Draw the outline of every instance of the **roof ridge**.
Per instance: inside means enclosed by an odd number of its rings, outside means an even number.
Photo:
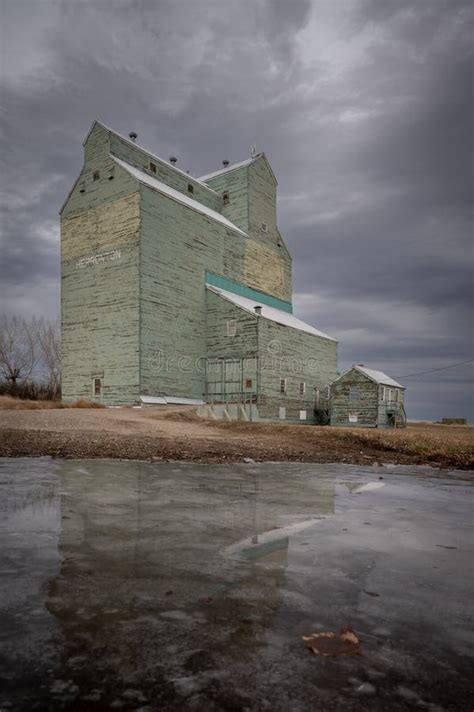
[[[199,177],[199,181],[205,181],[217,176],[245,166],[249,165],[260,157],[265,154],[262,152],[254,156],[244,160],[228,166],[208,174]]]
[[[205,205],[194,198],[188,196],[176,189],[169,186],[157,178],[150,176],[146,173],[112,154],[109,154],[113,161],[117,163],[122,168],[127,171],[138,181],[180,203],[222,224],[246,237],[249,237],[245,232],[223,215]]]
[[[261,317],[290,328],[296,329],[337,343],[336,339],[308,324],[294,315],[277,308],[242,295],[236,294],[229,291],[206,282],[206,289],[211,291],[249,313],[256,315],[254,310],[254,306],[261,306],[262,310]]]
[[[219,195],[218,193],[199,178],[196,177],[171,164],[164,159],[150,151],[134,141],[111,128],[98,119],[95,119],[92,124],[90,129],[83,142],[84,146],[90,134],[96,124],[98,124],[111,133],[112,133],[119,138],[136,147],[144,152],[152,158],[163,164],[168,168],[177,172],[187,178],[197,183],[202,187],[217,196]]]
[[[353,365],[344,371],[334,382],[338,380],[354,369],[358,371],[376,383],[383,385],[405,389],[407,388],[394,379],[389,376],[384,372],[379,370],[353,364]]]

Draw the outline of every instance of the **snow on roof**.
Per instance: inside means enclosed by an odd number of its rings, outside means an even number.
[[[257,154],[257,155],[246,160],[228,166],[224,168],[204,176],[200,176],[198,180],[201,181],[206,181],[210,179],[233,170],[249,165],[258,158],[261,154]]]
[[[94,120],[90,129],[83,143],[84,146],[93,128],[96,123],[122,140],[134,146],[142,151],[155,160],[168,168],[177,172],[185,177],[189,180],[199,184],[205,189],[216,195],[217,193],[209,186],[200,179],[193,176],[178,168],[164,159],[152,153],[148,150],[129,138],[112,129],[99,120]]]
[[[401,384],[396,381],[383,372],[377,370],[371,369],[361,366],[355,366],[356,369],[363,373],[376,382],[385,385],[389,385],[400,388],[405,388]]]
[[[121,167],[133,176],[143,184],[198,212],[215,221],[220,223],[246,237],[248,235],[224,216],[190,197],[171,187],[120,159],[112,155],[109,156]]]
[[[380,384],[391,386],[399,388],[406,388],[383,372],[376,370],[367,368],[363,366],[354,365],[343,374],[336,380],[338,380],[347,374],[350,370],[354,369],[364,374],[377,383]]]
[[[233,303],[237,306],[251,313],[256,314],[255,309],[256,306],[261,307],[261,316],[282,325],[297,329],[335,342],[337,340],[307,324],[289,313],[254,300],[228,291],[206,283],[206,288]]]

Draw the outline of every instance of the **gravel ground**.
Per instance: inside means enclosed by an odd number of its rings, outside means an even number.
[[[468,469],[474,467],[474,459],[468,454],[460,458],[458,442],[467,442],[467,451],[472,451],[474,429],[445,428],[441,434],[446,446],[443,450],[413,452],[413,436],[440,438],[440,426],[411,427],[397,432],[342,429],[275,424],[224,423],[199,419],[193,407],[173,407],[103,409],[0,410],[0,457],[46,456],[73,458],[109,458],[143,460],[184,460],[200,462],[229,462],[250,458],[259,461],[341,462],[357,464],[391,463],[406,464],[421,464]],[[409,442],[411,449],[404,447]]]

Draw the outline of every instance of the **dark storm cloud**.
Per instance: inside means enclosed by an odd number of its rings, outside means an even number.
[[[361,361],[398,376],[470,357],[471,243],[472,55],[472,10],[469,3],[456,0],[346,0],[335,3],[324,0],[124,0],[99,3],[88,0],[2,0],[1,9],[2,197],[2,300],[9,310],[56,312],[59,306],[58,211],[82,165],[82,138],[96,116],[123,134],[135,128],[141,144],[164,157],[176,152],[180,166],[199,176],[219,166],[222,159],[242,160],[254,142],[267,153],[279,179],[279,223],[294,258],[295,303],[301,316],[340,339],[340,367]],[[437,417],[449,413],[469,414],[468,368],[409,380],[411,417]]]

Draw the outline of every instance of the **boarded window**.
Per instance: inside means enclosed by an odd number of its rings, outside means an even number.
[[[395,392],[395,401],[398,402],[399,402],[400,398],[400,393],[399,389],[396,389]]]
[[[253,384],[253,383],[252,379],[246,379],[245,382],[245,388],[247,389],[251,389]]]
[[[233,338],[236,334],[236,327],[237,323],[235,319],[232,319],[227,321],[227,335]]]
[[[282,378],[281,380],[280,378],[280,393],[282,394],[286,394],[287,390],[287,385],[286,378]]]
[[[393,392],[392,389],[387,389],[388,393],[387,399],[390,404],[392,401],[393,396]]]
[[[353,423],[357,423],[358,421],[358,415],[355,413],[349,413],[349,422]]]
[[[152,173],[156,174],[157,172],[157,165],[153,162],[150,161],[149,165],[149,169]]]
[[[223,194],[223,204],[224,206],[229,204],[230,202],[229,193],[228,191],[224,191]]]
[[[385,401],[386,397],[386,390],[384,386],[381,389],[381,400],[384,401]]]
[[[187,188],[188,192],[193,193],[194,193],[194,187],[193,185],[188,183]]]
[[[100,176],[100,172],[101,171],[97,170],[93,172],[93,180],[95,181],[99,180]]]
[[[286,408],[284,407],[279,407],[279,419],[286,419]]]
[[[350,401],[358,401],[359,399],[359,391],[358,387],[355,386],[351,386],[350,389]]]
[[[307,418],[307,411],[305,410],[300,410],[299,412],[299,416],[300,420],[306,420]]]
[[[100,396],[101,394],[101,379],[99,378],[94,378],[93,385],[94,396]]]
[[[299,392],[300,396],[304,396],[305,394],[306,387],[305,386],[305,382],[300,382],[299,387]]]

